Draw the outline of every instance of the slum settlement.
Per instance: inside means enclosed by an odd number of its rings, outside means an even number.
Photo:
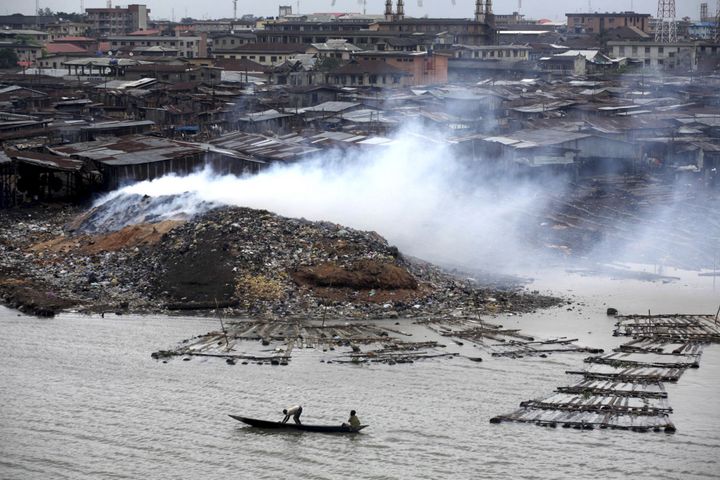
[[[639,13],[569,14],[563,23],[495,12],[491,2],[478,0],[470,18],[413,18],[406,15],[403,1],[387,1],[384,13],[300,14],[283,5],[275,18],[261,18],[248,14],[228,19],[174,22],[152,19],[146,5],[88,9],[80,14],[0,15],[4,69],[0,70],[0,206],[11,229],[3,229],[3,268],[15,273],[58,268],[44,284],[72,285],[65,294],[48,294],[59,305],[79,305],[102,297],[108,308],[162,309],[171,306],[235,302],[237,281],[250,282],[268,297],[290,280],[268,275],[268,285],[234,271],[223,288],[192,298],[170,285],[159,290],[162,300],[147,301],[152,295],[139,293],[158,285],[142,273],[159,265],[137,266],[136,273],[94,269],[98,263],[122,266],[141,249],[164,243],[164,255],[187,255],[198,243],[179,248],[190,235],[211,234],[206,219],[183,227],[188,217],[151,221],[149,199],[130,199],[122,216],[96,210],[70,222],[83,209],[54,211],[19,220],[13,209],[42,204],[82,205],[101,194],[135,182],[210,168],[221,174],[253,175],[272,167],[313,159],[329,151],[376,156],[392,147],[402,126],[414,125],[426,140],[442,145],[482,183],[498,178],[565,179],[571,187],[561,195],[546,191],[547,212],[530,212],[528,241],[553,254],[582,256],[602,240],[610,250],[632,237],[630,226],[658,204],[666,204],[684,213],[653,218],[655,223],[674,234],[661,236],[638,253],[643,262],[662,260],[687,268],[709,267],[714,259],[712,232],[720,229],[711,200],[717,197],[720,142],[718,29],[698,30],[694,25]],[[423,279],[407,272],[385,271],[386,265],[403,266],[402,256],[385,246],[377,263],[324,267],[323,274],[341,274],[334,268],[376,272],[364,285],[372,291],[379,276],[388,274],[401,290],[420,288]],[[312,254],[312,261],[294,258],[281,267],[296,268],[292,284],[322,284],[318,265],[335,259]],[[228,211],[223,219],[233,229],[238,215],[276,233],[269,216]],[[353,243],[342,239],[347,229],[322,226],[330,237],[323,248],[339,252]],[[120,296],[92,293],[100,285],[135,293]],[[65,257],[80,253],[70,269],[62,267]],[[317,227],[288,224],[280,233]],[[254,304],[253,308],[272,312],[277,306]],[[182,264],[178,258],[155,259],[161,263]],[[5,280],[5,295],[19,286]],[[237,248],[213,239],[225,252]]]

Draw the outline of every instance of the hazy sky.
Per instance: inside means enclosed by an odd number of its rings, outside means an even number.
[[[635,11],[656,15],[657,9],[657,0],[493,0],[495,13],[509,13],[518,10],[518,1],[522,3],[521,12],[533,18],[564,19],[564,13],[587,11],[589,3],[594,11],[619,11],[630,10],[632,5]],[[232,0],[216,0],[201,2],[193,0],[136,0],[128,3],[144,3],[152,10],[151,18],[171,18],[174,9],[176,21],[185,16],[197,18],[232,17]],[[406,0],[406,14],[414,16],[457,17],[472,17],[474,10],[474,0],[455,0],[456,5],[452,6],[452,0]],[[299,0],[300,12],[362,11],[359,0],[336,0],[333,8],[331,0]],[[238,14],[251,13],[261,16],[277,15],[277,7],[282,4],[291,4],[297,10],[297,0],[276,1],[272,0],[238,0]],[[699,6],[701,2],[706,1],[712,11],[715,7],[715,0],[676,0],[677,12],[678,17],[689,16],[693,18],[699,17]],[[0,14],[22,13],[33,14],[34,2],[30,0],[0,0]],[[79,11],[81,0],[40,0],[40,8],[48,7],[55,11]],[[381,14],[384,10],[385,0],[367,0],[367,12]],[[84,0],[85,7],[102,7],[106,5],[105,0]],[[113,5],[125,5],[129,2],[113,1]],[[418,3],[424,4],[419,8]]]

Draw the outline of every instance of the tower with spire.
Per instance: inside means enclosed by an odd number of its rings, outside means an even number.
[[[386,0],[385,9],[385,20],[388,21],[392,21],[393,19],[392,4],[392,0]]]

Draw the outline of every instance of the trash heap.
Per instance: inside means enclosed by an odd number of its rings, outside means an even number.
[[[130,221],[122,218],[123,210],[115,205],[113,213],[65,208],[41,208],[1,212],[0,223],[13,226],[0,231],[0,295],[5,303],[35,314],[50,315],[68,308],[88,312],[140,313],[144,312],[197,311],[203,314],[221,307],[225,314],[261,318],[388,318],[457,315],[467,311],[486,313],[529,311],[557,304],[557,299],[515,290],[483,289],[471,280],[447,274],[436,266],[403,255],[377,233],[355,230],[331,223],[287,218],[265,211],[234,207],[216,208],[190,218],[143,213],[136,208],[128,211]],[[163,201],[148,202],[154,210]]]

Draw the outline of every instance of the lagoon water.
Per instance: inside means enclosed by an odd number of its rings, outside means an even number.
[[[577,380],[563,372],[583,366],[583,354],[553,355],[547,358],[495,359],[470,345],[451,347],[486,360],[480,364],[457,358],[391,366],[383,365],[358,366],[320,363],[324,353],[306,349],[294,355],[289,366],[229,365],[217,359],[159,362],[151,359],[150,353],[219,327],[215,319],[154,316],[91,316],[66,314],[50,319],[38,319],[0,308],[0,479],[191,478],[298,478],[311,479],[520,478],[683,479],[720,478],[720,346],[706,347],[699,369],[687,371],[678,384],[667,386],[677,434],[552,429],[514,423],[489,424],[490,417],[515,410],[521,401],[546,396],[557,387]],[[720,303],[720,285],[694,272],[662,272],[683,278],[670,283],[623,280],[544,272],[530,288],[565,296],[580,303],[521,316],[506,316],[493,320],[538,336],[570,336],[585,344],[609,349],[627,340],[611,336],[613,320],[604,314],[608,305],[627,313],[715,313]],[[356,409],[361,420],[371,425],[362,435],[350,436],[266,432],[248,428],[226,416],[230,413],[280,420],[282,407],[301,402],[306,423],[344,422],[350,409]],[[404,325],[419,340],[433,335],[420,328]]]

